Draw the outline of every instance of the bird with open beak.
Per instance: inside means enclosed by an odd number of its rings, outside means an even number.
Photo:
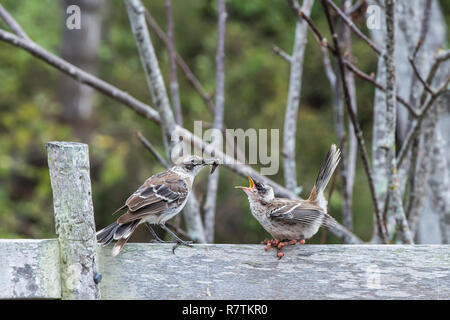
[[[256,218],[266,231],[272,235],[273,239],[264,241],[267,251],[272,247],[278,248],[277,256],[280,258],[285,254],[282,251],[283,247],[297,243],[304,244],[306,239],[311,238],[319,229],[322,226],[329,228],[336,225],[336,221],[327,212],[327,201],[324,195],[324,191],[332,175],[340,160],[340,150],[334,145],[332,145],[321,167],[314,186],[307,200],[280,198],[276,198],[272,187],[263,183],[256,181],[248,176],[250,187],[236,186],[247,194],[252,215]]]
[[[165,226],[165,222],[179,213],[184,207],[191,192],[194,179],[199,172],[206,166],[211,165],[211,175],[219,164],[217,159],[206,160],[197,156],[188,156],[178,160],[175,165],[166,171],[154,175],[147,179],[143,185],[134,192],[116,212],[126,208],[127,212],[122,215],[112,224],[97,232],[97,241],[104,246],[117,239],[112,251],[112,255],[115,256],[120,252],[135,230],[137,226],[143,223],[148,223],[150,230],[157,241],[163,242],[156,234],[150,225],[158,225],[172,235],[176,242],[176,246],[180,244],[189,246],[190,242],[182,240],[174,233],[170,229]]]

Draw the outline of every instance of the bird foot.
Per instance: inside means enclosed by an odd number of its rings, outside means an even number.
[[[151,238],[150,243],[165,243],[167,242],[160,239],[152,239]]]
[[[183,245],[189,247],[193,247],[193,241],[185,241],[180,239],[180,241],[176,241],[175,245],[172,248],[172,253],[175,254],[175,250],[181,245]]]

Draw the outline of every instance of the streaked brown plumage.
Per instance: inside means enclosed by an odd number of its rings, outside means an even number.
[[[275,198],[273,190],[270,186],[258,182],[249,177],[250,187],[235,187],[244,190],[248,197],[252,214],[272,237],[277,240],[270,243],[277,246],[279,250],[291,240],[291,245],[297,242],[304,243],[305,239],[311,238],[318,230],[322,226],[331,227],[337,223],[327,212],[327,201],[324,195],[324,191],[332,175],[340,160],[340,150],[334,145],[332,145],[321,167],[315,184],[307,200],[303,200],[280,198]],[[278,255],[280,258],[283,254],[280,251]],[[281,245],[278,240],[282,240]]]
[[[218,164],[217,160],[205,160],[196,156],[190,156],[181,160],[174,166],[166,171],[152,176],[145,181],[143,185],[136,190],[116,212],[126,208],[127,212],[120,216],[117,221],[105,228],[97,232],[97,240],[103,245],[108,245],[112,240],[117,240],[112,252],[113,256],[117,255],[131,236],[137,226],[143,223],[157,224],[166,229],[165,222],[172,218],[184,208],[190,193],[194,179],[198,172],[205,166],[212,165],[212,173]],[[173,234],[178,241],[180,239]]]

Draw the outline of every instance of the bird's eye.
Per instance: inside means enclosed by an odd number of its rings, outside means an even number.
[[[186,164],[185,167],[187,170],[192,170],[194,168],[194,164],[192,163],[188,164]]]
[[[262,184],[258,183],[255,183],[255,185],[258,191],[262,191],[261,192],[265,191],[265,189]]]

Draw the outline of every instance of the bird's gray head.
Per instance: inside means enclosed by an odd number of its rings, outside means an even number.
[[[177,160],[173,169],[175,171],[183,175],[194,177],[200,172],[200,170],[206,166],[211,165],[211,173],[213,173],[215,169],[219,164],[219,161],[216,159],[211,159],[207,160],[195,155],[191,155],[184,157]]]
[[[257,201],[263,203],[261,204],[267,203],[274,199],[274,192],[272,187],[268,185],[261,182],[256,181],[249,176],[248,177],[249,183],[249,187],[238,186],[234,187],[237,188],[241,189],[247,194],[250,201]]]

